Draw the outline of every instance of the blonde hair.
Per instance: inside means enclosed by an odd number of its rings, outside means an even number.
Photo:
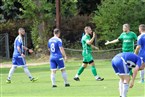
[[[123,24],[123,27],[127,27],[126,28],[130,29],[130,25],[126,23],[127,24]]]

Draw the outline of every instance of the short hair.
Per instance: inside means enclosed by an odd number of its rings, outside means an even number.
[[[86,26],[84,29],[84,30],[88,30],[88,28],[92,28],[90,26]]]
[[[142,31],[145,31],[145,24],[142,24],[138,26],[140,27]]]
[[[57,28],[55,28],[53,32],[55,34],[59,34],[60,32],[61,31]]]
[[[26,30],[24,28],[20,28],[19,27],[18,32],[22,32]]]
[[[126,23],[127,24],[123,24],[123,26],[128,27],[126,28],[130,29],[130,25]]]

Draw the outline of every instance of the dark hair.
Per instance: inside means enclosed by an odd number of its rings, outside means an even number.
[[[142,29],[141,30],[145,31],[145,24],[142,24],[138,26]]]
[[[60,32],[61,31],[57,28],[55,28],[53,32],[55,34],[59,34]]]

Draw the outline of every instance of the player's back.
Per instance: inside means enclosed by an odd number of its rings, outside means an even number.
[[[20,55],[20,54],[17,48],[19,46],[21,50],[21,52],[23,52],[22,45],[23,47],[23,42],[21,36],[17,36],[15,39],[14,44],[14,48],[13,57],[21,56]]]
[[[53,38],[49,39],[48,43],[48,47],[50,50],[50,57],[53,58],[58,58],[62,57],[62,55],[60,51],[60,48],[58,47],[62,47],[62,42],[60,38],[56,37],[51,37]]]
[[[140,35],[138,40],[140,45],[141,45],[140,52],[139,50],[139,55],[144,55],[145,57],[145,33]]]

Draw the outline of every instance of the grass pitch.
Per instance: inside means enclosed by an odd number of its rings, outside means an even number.
[[[62,79],[60,71],[57,71],[56,80],[57,88],[52,88],[51,82],[50,79],[50,73],[49,64],[45,64],[40,66],[29,66],[29,69],[34,77],[38,77],[39,79],[38,81],[33,83],[29,81],[22,68],[17,68],[12,78],[12,83],[10,84],[6,84],[6,79],[8,74],[9,68],[0,68],[1,75],[0,78],[0,97],[119,97],[118,87],[118,83],[119,79],[115,74],[111,66],[111,61],[109,60],[96,60],[95,62],[98,74],[106,79],[103,81],[96,81],[93,76],[92,74],[89,66],[86,68],[80,77],[80,81],[78,82],[74,81],[73,78],[75,75],[78,69],[81,64],[81,61],[68,61],[66,64],[66,68],[68,76],[69,84],[70,82],[71,87],[64,87],[63,79]],[[145,84],[142,84],[138,83],[139,79],[139,73],[138,75],[134,86],[131,90],[129,88],[128,97],[145,97]]]

